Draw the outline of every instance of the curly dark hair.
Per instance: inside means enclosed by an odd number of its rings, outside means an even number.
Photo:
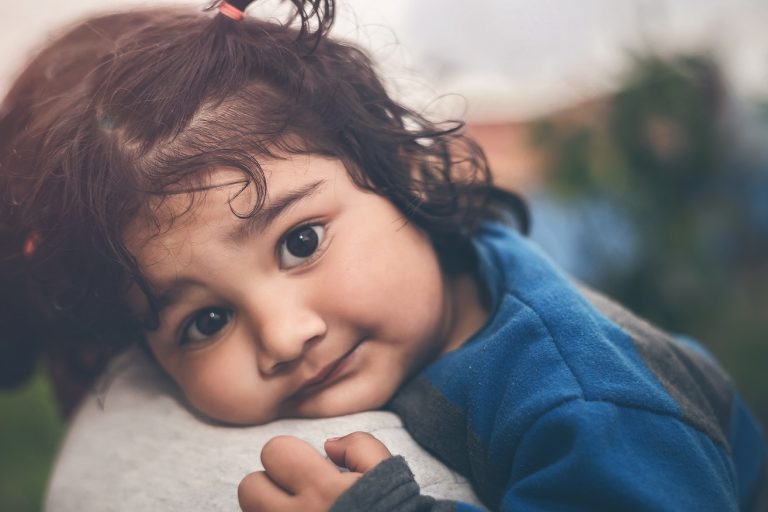
[[[436,124],[390,98],[367,56],[355,46],[327,37],[335,12],[332,0],[294,1],[296,18],[280,23],[250,18],[237,22],[221,14],[166,8],[110,14],[82,21],[42,50],[17,79],[0,109],[0,356],[5,384],[22,381],[41,350],[88,346],[100,350],[117,350],[141,338],[141,325],[128,310],[123,297],[131,283],[138,283],[152,305],[152,295],[122,237],[128,222],[140,213],[148,200],[194,189],[204,171],[224,166],[240,169],[259,197],[251,213],[258,211],[264,200],[266,183],[258,159],[296,153],[316,153],[340,159],[356,185],[388,198],[409,220],[429,234],[446,269],[458,269],[466,259],[469,238],[481,219],[499,217],[512,208],[527,225],[524,205],[517,197],[494,188],[482,149],[464,135],[462,122]],[[40,241],[34,251],[22,249],[32,237]]]

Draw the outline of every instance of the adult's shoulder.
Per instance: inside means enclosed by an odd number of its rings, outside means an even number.
[[[266,441],[276,435],[289,434],[302,438],[320,450],[325,439],[358,430],[370,431],[384,442],[393,453],[405,456],[424,492],[439,497],[476,502],[467,481],[449,470],[418,446],[403,428],[399,418],[390,412],[372,411],[348,416],[316,420],[298,419],[276,421],[267,425],[248,427],[231,427],[209,422],[185,407],[175,387],[140,350],[134,349],[114,360],[97,388],[83,402],[73,417],[55,463],[46,498],[45,510],[51,512],[68,512],[158,510],[239,510],[237,502],[237,484],[247,473],[261,469],[260,450]]]

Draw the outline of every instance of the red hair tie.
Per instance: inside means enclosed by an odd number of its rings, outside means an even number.
[[[36,231],[32,231],[27,237],[24,242],[22,250],[23,255],[27,258],[31,257],[35,252],[39,245],[42,240],[40,233]]]
[[[240,21],[244,19],[245,15],[244,11],[240,9],[225,1],[223,1],[220,5],[219,9],[220,13],[236,21]]]

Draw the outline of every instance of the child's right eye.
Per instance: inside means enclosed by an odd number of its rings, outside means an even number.
[[[182,333],[180,344],[184,345],[202,342],[214,336],[228,324],[231,318],[231,312],[222,308],[207,308],[197,312],[191,319],[185,327]]]
[[[311,260],[317,255],[325,240],[326,230],[324,226],[319,224],[306,224],[289,231],[281,242],[278,248],[278,256],[281,266],[285,268],[294,268]]]

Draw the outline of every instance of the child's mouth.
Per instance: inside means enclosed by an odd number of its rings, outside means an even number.
[[[319,372],[316,376],[305,382],[297,392],[295,396],[302,396],[313,392],[326,385],[330,384],[338,378],[348,366],[354,357],[357,349],[364,341],[362,340],[356,344],[347,352],[338,359],[328,365]]]

